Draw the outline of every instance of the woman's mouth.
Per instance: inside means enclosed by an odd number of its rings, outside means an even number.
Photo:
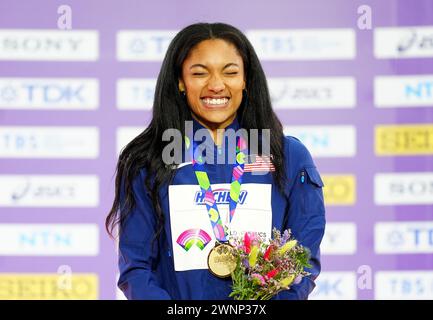
[[[200,99],[203,105],[208,108],[222,108],[227,106],[229,102],[230,99],[226,97],[218,98],[210,98],[206,97]]]

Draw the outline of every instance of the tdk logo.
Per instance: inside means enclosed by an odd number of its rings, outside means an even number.
[[[230,196],[230,190],[225,188],[220,188],[222,189],[217,189],[213,191],[213,193],[215,200],[217,204],[229,204]],[[195,194],[194,199],[194,203],[197,205],[205,205],[205,192],[200,191]],[[244,190],[240,192],[238,204],[242,204],[244,203],[247,196],[248,192]]]
[[[19,88],[12,86],[6,86],[0,87],[0,101],[10,102],[17,99],[21,95],[22,99],[30,103],[34,102],[34,101],[50,103],[66,102],[70,103],[72,102],[85,103],[85,98],[82,92],[86,89],[84,84],[64,85],[53,84],[49,85],[50,84],[41,85],[37,83],[23,83],[21,87]]]

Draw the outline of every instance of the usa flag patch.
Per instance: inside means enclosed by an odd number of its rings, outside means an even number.
[[[248,156],[248,161],[244,165],[244,172],[248,172],[267,171],[275,171],[275,168],[271,160],[271,157],[265,155],[259,156],[261,155],[252,155]]]

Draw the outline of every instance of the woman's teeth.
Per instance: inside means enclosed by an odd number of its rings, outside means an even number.
[[[206,98],[202,99],[205,104],[212,105],[223,105],[227,103],[229,99],[228,98],[214,99],[209,98]]]

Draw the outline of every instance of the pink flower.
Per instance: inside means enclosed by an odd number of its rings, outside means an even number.
[[[248,233],[249,232],[245,232],[244,239],[244,251],[248,254],[250,253],[251,249],[251,239]]]
[[[264,286],[266,282],[265,281],[264,277],[259,274],[255,273],[254,273],[250,276],[254,279],[252,280],[256,280],[261,286]]]

